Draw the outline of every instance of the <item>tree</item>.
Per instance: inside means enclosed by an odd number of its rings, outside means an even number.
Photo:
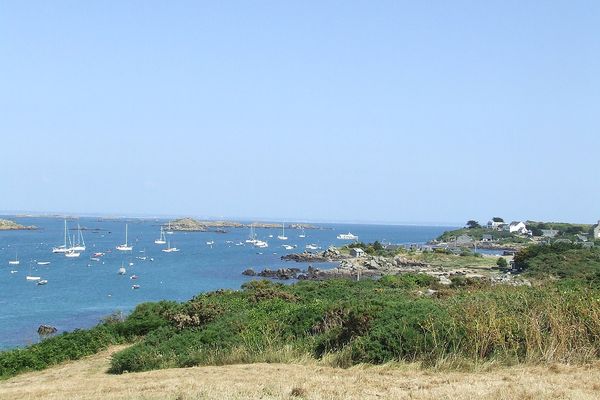
[[[508,264],[505,258],[501,257],[499,257],[496,264],[501,269],[506,269],[508,266]]]
[[[373,244],[373,248],[376,252],[377,251],[383,250],[383,246],[382,245],[379,241],[375,241]]]
[[[504,222],[503,218],[499,217],[493,217],[492,220],[494,222],[499,222],[504,223]]]
[[[477,221],[473,220],[469,220],[466,225],[468,229],[480,228],[481,227],[480,225]]]

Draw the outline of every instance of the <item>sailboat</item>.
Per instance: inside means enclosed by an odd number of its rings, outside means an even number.
[[[119,268],[118,273],[120,275],[124,275],[126,274],[126,270],[122,263],[121,267]]]
[[[65,253],[70,250],[69,249],[67,246],[67,222],[65,218],[64,223],[64,244],[60,246],[54,247],[52,250],[53,253]]]
[[[71,258],[75,258],[80,256],[81,253],[75,251],[75,247],[73,245],[74,241],[75,243],[75,238],[73,234],[73,239],[72,243],[70,238],[69,237],[70,245],[70,246],[65,253],[64,252],[65,257]]]
[[[301,232],[299,236],[297,237],[301,238],[305,238],[306,237],[303,225],[301,228]]]
[[[73,247],[71,247],[71,250],[78,251],[85,251],[86,249],[85,243],[81,229],[79,223],[78,226],[78,236],[76,245],[74,242]]]
[[[116,249],[120,251],[131,251],[133,248],[133,246],[128,245],[128,224],[126,224],[126,228],[125,243],[120,245],[116,246]]]
[[[171,247],[170,244],[170,240],[167,247],[168,248],[162,249],[162,251],[168,253],[173,252],[177,252],[180,250],[175,247]]]
[[[250,227],[250,232],[249,239],[248,239],[244,242],[251,244],[255,244],[259,241],[256,238],[256,233],[255,233],[253,224],[251,224]]]
[[[20,263],[20,261],[18,259],[18,255],[19,254],[15,253],[15,259],[13,260],[9,260],[9,265],[19,265]]]
[[[282,224],[282,234],[277,236],[278,239],[281,240],[287,240],[288,238],[289,237],[285,236],[285,224]]]
[[[164,231],[162,225],[160,228],[160,237],[153,242],[156,244],[166,244],[165,232]]]
[[[166,234],[172,235],[173,233],[172,229],[171,231],[171,225],[169,220],[168,224],[168,228],[166,232]]]
[[[26,280],[29,281],[38,281],[42,278],[38,276],[33,276],[31,270],[32,272],[32,266],[30,262],[29,269],[29,273],[26,277]]]

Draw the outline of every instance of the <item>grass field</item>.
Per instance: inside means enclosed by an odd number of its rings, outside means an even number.
[[[407,399],[427,400],[454,399],[460,400],[473,399],[505,400],[511,399],[572,399],[577,400],[598,399],[600,395],[600,363],[576,366],[562,365],[497,367],[490,363],[473,372],[421,369],[415,364],[389,364],[378,366],[356,366],[348,369],[332,368],[313,362],[298,364],[246,364],[169,369],[118,375],[107,374],[111,354],[124,348],[115,345],[108,350],[80,360],[59,365],[43,371],[28,373],[0,382],[0,399],[55,400],[73,399],[82,400],[110,400],[133,399],[158,400],[233,399]]]

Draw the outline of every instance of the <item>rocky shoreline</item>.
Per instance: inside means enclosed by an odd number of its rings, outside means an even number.
[[[351,257],[340,253],[338,249],[331,247],[325,251],[317,253],[306,252],[281,256],[282,261],[309,262],[340,262],[337,267],[329,269],[319,269],[310,265],[305,269],[293,267],[284,267],[276,269],[268,268],[258,271],[248,267],[242,274],[248,276],[282,280],[324,280],[338,278],[357,280],[363,278],[377,278],[388,275],[399,275],[405,273],[420,273],[436,277],[440,285],[448,285],[452,284],[452,278],[459,277],[487,280],[494,284],[525,285],[531,285],[528,281],[507,273],[494,273],[486,276],[479,270],[471,268],[447,268],[439,266],[432,266],[427,263],[415,260],[399,255],[393,257],[373,256],[367,255],[359,257]]]

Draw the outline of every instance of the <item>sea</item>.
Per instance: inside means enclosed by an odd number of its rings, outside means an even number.
[[[258,239],[268,241],[269,248],[258,249],[246,243],[250,232],[248,228],[225,228],[225,232],[175,232],[165,236],[172,246],[181,251],[168,253],[162,251],[166,246],[153,243],[160,236],[160,226],[166,224],[168,220],[154,219],[140,219],[72,218],[67,220],[69,236],[77,235],[77,224],[81,226],[87,250],[77,258],[68,258],[61,254],[52,254],[52,248],[64,244],[64,219],[55,217],[5,217],[23,225],[36,225],[38,230],[0,231],[0,350],[24,346],[40,341],[36,329],[42,324],[53,325],[61,332],[94,326],[103,318],[115,312],[127,313],[143,302],[166,300],[185,301],[202,292],[224,289],[239,289],[242,284],[254,278],[241,275],[246,268],[257,270],[296,266],[293,262],[282,261],[280,257],[288,253],[304,251],[306,245],[313,244],[325,249],[331,245],[339,246],[349,242],[337,239],[337,235],[349,232],[358,236],[360,241],[399,244],[422,244],[455,227],[431,226],[345,224],[315,224],[320,229],[305,229],[305,238],[299,237],[301,230],[286,229],[287,242],[278,240],[281,229],[256,228]],[[116,251],[115,247],[125,242],[126,223],[128,227],[128,241],[134,248],[129,252]],[[36,276],[48,282],[45,286],[26,279],[27,276]],[[106,253],[97,262],[91,259],[96,252]],[[336,264],[324,263],[317,268],[332,268]],[[123,276],[117,272],[122,265],[127,270]],[[19,265],[9,265],[9,260],[19,259]],[[282,244],[296,246],[290,250],[283,249]]]

